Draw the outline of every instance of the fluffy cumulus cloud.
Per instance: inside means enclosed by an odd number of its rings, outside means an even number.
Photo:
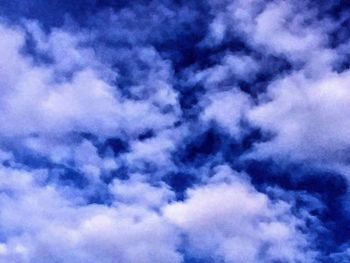
[[[216,167],[217,173],[210,179],[207,185],[188,190],[188,199],[183,202],[171,203],[165,210],[165,215],[185,233],[188,249],[191,256],[202,258],[211,258],[215,261],[234,262],[272,262],[276,261],[289,262],[312,262],[313,253],[308,244],[307,236],[297,228],[302,228],[302,222],[290,213],[290,208],[288,204],[281,201],[273,202],[265,195],[256,191],[245,179],[238,175],[233,175],[229,168],[225,167]]]
[[[86,204],[84,199],[73,197],[65,191],[54,186],[45,184],[48,174],[42,171],[32,171],[1,169],[1,190],[3,194],[0,199],[2,210],[0,218],[1,224],[1,233],[6,239],[0,245],[0,262],[68,262],[136,262],[183,262],[184,256],[178,251],[183,248],[192,258],[212,258],[218,261],[222,259],[226,262],[259,262],[275,260],[284,260],[288,262],[310,262],[315,253],[308,242],[310,237],[300,230],[303,226],[303,221],[291,213],[290,206],[282,201],[272,202],[267,195],[257,192],[243,176],[233,173],[227,166],[217,168],[214,177],[204,181],[204,185],[189,190],[185,201],[175,201],[173,194],[166,185],[151,186],[139,175],[134,175],[127,181],[115,179],[111,185],[112,202],[109,206],[96,204]]]
[[[338,73],[334,72],[330,72],[322,77],[315,79],[309,79],[301,74],[294,74],[282,79],[273,82],[269,88],[267,96],[271,99],[254,108],[250,113],[251,120],[261,127],[265,128],[277,133],[275,139],[257,147],[263,151],[275,152],[277,154],[291,154],[293,157],[298,158],[331,162],[333,161],[346,162],[346,153],[349,147],[348,142],[348,129],[349,125],[347,116],[348,114],[348,94],[349,72]]]
[[[130,204],[120,202],[108,207],[103,205],[86,205],[79,200],[69,199],[52,186],[43,186],[42,181],[44,175],[22,171],[13,172],[4,169],[1,173],[1,191],[4,193],[1,198],[2,210],[1,217],[2,235],[6,237],[5,242],[1,243],[1,249],[0,258],[1,262],[54,262],[134,262],[139,260],[143,262],[181,262],[181,255],[175,250],[179,240],[176,234],[176,229],[168,223],[157,213],[147,208],[146,203],[158,202],[157,189],[153,192],[152,186],[138,184],[135,189],[138,193],[147,195],[145,191],[149,192],[149,200],[142,201],[144,205],[138,206],[136,201],[129,197],[134,193],[125,190],[126,186],[120,185],[123,190],[119,191],[124,201],[129,199],[135,201]]]
[[[350,168],[348,154],[350,150],[350,99],[349,42],[350,8],[345,1],[298,1],[229,0],[189,1],[156,0],[150,1],[70,1],[24,1],[0,4],[0,263],[75,263],[86,262],[117,263],[152,262],[187,263],[195,262],[232,263],[296,263],[349,262],[350,227],[349,196]]]

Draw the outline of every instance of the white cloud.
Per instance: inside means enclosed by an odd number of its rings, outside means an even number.
[[[205,121],[214,121],[234,136],[239,138],[242,132],[240,125],[240,121],[246,116],[244,116],[247,111],[250,107],[250,102],[248,97],[241,92],[232,90],[234,91],[227,91],[214,93],[208,96],[209,104],[204,110],[202,114],[202,119]]]
[[[146,181],[144,176],[133,174],[129,180],[123,180],[115,179],[111,186],[111,192],[117,202],[121,202],[126,204],[135,205],[145,206],[154,209],[158,209],[174,199],[174,193],[163,183],[157,186],[153,186]]]
[[[125,205],[118,203],[111,207],[100,205],[82,205],[79,200],[68,200],[52,186],[47,186],[43,184],[45,176],[40,174],[21,171],[6,170],[2,168],[0,172],[0,188],[2,193],[0,197],[0,203],[2,210],[0,217],[1,233],[6,235],[0,250],[0,262],[28,263],[35,261],[39,263],[56,262],[99,262],[103,263],[120,262],[181,262],[181,256],[176,250],[179,240],[176,229],[164,220],[159,214],[148,209],[147,205],[158,205],[163,194],[157,195],[157,189],[140,182],[134,185],[148,198],[144,200],[139,199],[142,204],[135,206],[131,204]],[[117,189],[119,194],[127,185],[121,183]],[[132,192],[128,191],[123,196],[132,200]],[[148,194],[141,191],[147,190]]]
[[[350,94],[348,88],[348,83],[350,83],[350,76],[348,71],[339,74],[337,73],[329,73],[318,79],[306,79],[302,73],[298,73],[276,81],[270,85],[267,96],[269,101],[263,102],[250,112],[250,119],[252,122],[265,130],[277,134],[271,141],[257,145],[257,155],[264,158],[264,156],[283,156],[297,160],[311,160],[323,163],[346,162],[349,145],[350,124],[348,119],[350,98]]]
[[[112,65],[102,63],[99,56],[88,46],[84,32],[77,34],[56,29],[49,34],[44,33],[36,23],[29,22],[27,28],[35,40],[37,50],[52,58],[52,62],[44,64],[35,62],[31,55],[23,53],[25,38],[24,30],[3,25],[0,26],[1,35],[0,50],[3,54],[0,58],[0,83],[3,91],[0,96],[1,105],[0,114],[2,141],[9,140],[16,141],[17,147],[24,146],[59,163],[65,163],[75,155],[71,152],[77,147],[77,140],[72,137],[82,132],[93,134],[102,140],[108,137],[126,134],[128,138],[134,139],[140,134],[148,130],[153,130],[156,134],[164,129],[170,128],[178,118],[179,113],[177,95],[171,85],[171,68],[168,62],[164,61],[153,48],[136,48],[132,51],[120,50],[121,53],[128,57],[128,62],[137,60],[135,67],[135,76],[129,76],[140,82],[127,88],[137,97],[132,99],[123,96],[117,86],[112,85],[111,78],[118,77],[117,69],[115,74],[110,69]],[[93,174],[97,178],[101,171],[102,161],[98,164],[85,164],[83,170],[88,174]],[[137,156],[146,154],[140,152],[140,143],[135,142]],[[171,134],[167,139],[169,147],[174,148]],[[153,148],[153,151],[158,151],[158,157],[164,159],[162,150]]]
[[[313,70],[321,71],[322,68],[328,66],[334,57],[326,49],[328,35],[326,34],[333,26],[335,22],[329,20],[325,21],[315,19],[315,11],[307,7],[306,4],[287,1],[263,1],[259,0],[241,1],[240,0],[228,2],[215,0],[210,2],[215,19],[212,25],[215,28],[216,21],[226,21],[221,23],[220,32],[225,32],[226,36],[239,36],[244,39],[247,44],[254,49],[264,53],[283,56],[294,63],[300,63],[313,64]],[[225,39],[221,35],[219,39]],[[212,30],[210,34],[215,35]]]
[[[228,53],[221,59],[220,63],[214,66],[196,73],[193,80],[192,78],[190,81],[201,82],[205,85],[206,89],[210,91],[230,89],[237,80],[243,80],[248,82],[254,80],[255,77],[260,68],[259,64],[251,57],[246,55],[238,54],[234,54]]]
[[[269,262],[279,260],[289,262],[312,262],[312,252],[308,250],[308,238],[298,229],[298,225],[302,223],[289,212],[289,206],[283,202],[273,202],[265,195],[258,192],[245,181],[237,178],[229,169],[223,167],[209,184],[189,190],[187,200],[170,205],[164,209],[166,217],[180,228],[188,238],[188,250],[191,255],[198,258],[211,257],[214,261],[251,263],[260,262]]]
[[[181,127],[164,130],[156,134],[152,137],[144,140],[130,140],[130,151],[122,155],[121,157],[128,165],[132,169],[139,169],[142,171],[143,168],[149,164],[151,164],[158,169],[152,173],[154,178],[158,170],[162,175],[169,171],[176,169],[175,165],[172,162],[172,154],[176,149],[177,146],[185,136],[189,134],[189,129],[184,125]]]
[[[279,200],[278,196],[289,195],[282,190],[272,199],[269,194],[257,191],[244,174],[233,172],[227,165],[211,169],[211,161],[199,168],[189,162],[176,167],[176,154],[187,148],[180,145],[191,141],[191,135],[208,128],[209,123],[214,122],[238,140],[243,137],[242,120],[275,135],[269,142],[257,143],[249,157],[294,160],[330,166],[350,175],[348,161],[350,134],[349,108],[350,96],[347,86],[350,81],[350,70],[338,73],[332,71],[333,62],[338,63],[347,45],[334,49],[327,48],[327,31],[334,26],[333,22],[316,21],[313,11],[288,1],[239,0],[235,1],[211,0],[208,18],[186,6],[168,5],[154,1],[149,5],[138,5],[104,13],[87,30],[55,28],[45,32],[37,22],[23,21],[23,28],[0,24],[0,205],[0,262],[26,263],[159,262],[179,263],[184,261],[184,253],[201,261],[248,263],[277,262],[316,262],[312,241],[314,237],[306,224],[309,218],[308,211],[294,212],[293,193],[288,202]],[[199,119],[183,119],[176,85],[198,85],[204,85],[204,92],[198,97]],[[183,201],[176,200],[177,194],[163,181],[164,175],[186,169],[197,176],[199,183],[187,190]],[[193,31],[192,23],[211,18],[206,37],[189,49],[174,50],[161,44],[178,44],[178,37]],[[194,63],[183,71],[175,67],[178,53],[180,62],[192,48],[200,49],[194,58],[207,48],[210,66]],[[293,64],[291,70],[273,78],[270,84],[264,83],[269,58],[277,58]],[[116,154],[102,154],[107,137],[125,140],[127,151]],[[87,187],[67,185],[57,177],[66,170],[88,179]],[[223,43],[230,43],[237,37],[247,45],[247,50],[237,52],[216,49]],[[239,89],[242,81],[255,91],[267,84],[266,92],[253,99]],[[25,47],[28,35],[32,36],[31,51],[40,55],[32,55]],[[345,250],[330,257],[345,259],[349,253]],[[119,167],[128,179],[118,179]],[[150,137],[141,138],[147,131],[151,131]],[[106,200],[99,200],[99,194],[105,195]],[[199,171],[214,173],[212,177]],[[35,165],[47,168],[35,170]],[[186,45],[194,45],[192,38]]]
[[[128,180],[114,180],[109,189],[114,201],[111,206],[92,204],[88,204],[77,195],[75,197],[60,187],[46,185],[47,171],[27,171],[0,168],[0,203],[2,210],[0,217],[1,234],[5,236],[0,246],[0,262],[28,263],[34,260],[39,263],[56,262],[94,262],[109,263],[117,261],[122,263],[135,262],[183,262],[182,256],[178,251],[186,243],[185,252],[200,259],[205,258],[222,259],[226,262],[269,262],[273,260],[285,260],[289,262],[311,262],[313,252],[309,249],[308,236],[297,229],[303,226],[303,219],[293,216],[290,211],[290,206],[281,201],[272,201],[264,194],[257,192],[245,177],[233,172],[226,165],[215,169],[215,175],[204,180],[205,184],[191,189],[185,201],[174,201],[174,194],[163,184],[158,186],[149,184],[144,176],[134,175]]]

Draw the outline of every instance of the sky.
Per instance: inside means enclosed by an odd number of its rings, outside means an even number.
[[[13,0],[0,3],[0,263],[296,263],[350,263],[350,157],[350,7],[345,0],[324,1],[302,0],[119,0]]]

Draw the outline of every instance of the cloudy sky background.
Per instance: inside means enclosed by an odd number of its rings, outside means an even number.
[[[350,263],[350,197],[348,188],[350,180],[350,8],[345,1],[221,0],[196,1],[168,0],[141,1],[55,0],[13,0],[0,3],[0,262],[5,263],[164,263]]]

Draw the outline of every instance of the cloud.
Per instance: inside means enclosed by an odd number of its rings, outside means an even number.
[[[347,85],[350,74],[346,71],[339,74],[334,72],[330,72],[321,78],[313,79],[307,78],[301,73],[297,73],[286,77],[276,81],[270,85],[266,96],[268,100],[255,107],[249,114],[251,121],[260,127],[275,134],[274,139],[270,141],[256,145],[257,155],[262,156],[269,156],[274,155],[283,156],[297,160],[306,160],[313,161],[317,163],[330,164],[338,163],[343,165],[347,163],[347,152],[349,148],[348,141],[348,129],[349,125],[347,120],[348,102]]]
[[[215,169],[215,176],[205,180],[205,185],[196,187],[188,191],[187,200],[180,202],[175,201],[173,193],[165,186],[152,186],[141,176],[135,175],[127,181],[115,179],[110,189],[114,199],[111,206],[84,203],[83,199],[76,196],[73,200],[71,195],[62,189],[44,184],[48,174],[45,170],[29,172],[2,168],[0,172],[0,189],[2,193],[0,200],[2,211],[0,216],[1,234],[6,236],[0,247],[0,262],[30,262],[34,260],[41,262],[79,262],[83,260],[87,262],[116,262],[133,262],[140,259],[144,262],[183,262],[182,255],[178,252],[182,245],[186,243],[185,250],[194,258],[222,258],[227,262],[268,262],[272,260],[286,260],[290,262],[307,261],[312,259],[313,253],[309,246],[309,237],[298,229],[304,225],[302,219],[294,216],[290,211],[290,206],[282,201],[272,202],[267,195],[257,192],[244,177],[231,171],[228,167],[223,166]]]
[[[23,54],[22,50],[25,45],[25,31],[19,28],[13,28],[2,25],[1,30],[4,37],[1,41],[1,50],[10,57],[3,56],[0,62],[2,79],[1,84],[4,91],[1,96],[4,105],[0,111],[0,119],[4,124],[0,130],[1,135],[11,140],[15,138],[34,151],[48,155],[55,154],[56,148],[62,153],[62,146],[67,148],[63,139],[78,133],[91,133],[103,138],[110,137],[123,133],[133,138],[138,135],[150,129],[158,131],[172,126],[177,119],[177,97],[169,82],[170,77],[169,68],[161,59],[153,49],[142,49],[135,51],[141,62],[149,64],[149,69],[144,72],[136,68],[132,70],[135,80],[140,81],[143,77],[144,84],[138,83],[128,88],[128,92],[132,94],[132,98],[125,97],[111,82],[112,71],[103,64],[91,48],[81,46],[86,39],[57,29],[47,36],[34,22],[29,25],[30,30],[37,40],[37,49],[53,59],[50,63],[36,63],[30,54]],[[47,152],[47,143],[53,148],[53,153]],[[114,75],[118,78],[118,69]],[[160,64],[155,64],[156,59]]]
[[[135,184],[135,191],[143,192],[148,189],[148,197],[145,202],[142,198],[142,206],[134,206],[135,202],[127,206],[119,202],[115,206],[109,207],[102,205],[83,205],[80,200],[68,199],[63,193],[52,186],[44,186],[45,173],[30,173],[23,171],[6,169],[2,168],[1,173],[0,185],[2,194],[0,200],[2,211],[0,218],[2,228],[1,233],[6,236],[6,241],[1,244],[0,262],[31,262],[35,260],[39,262],[79,262],[83,261],[90,262],[98,261],[103,262],[133,262],[139,258],[144,262],[181,262],[181,256],[176,250],[179,239],[176,235],[176,229],[169,224],[158,214],[147,208],[147,204],[157,204],[157,196],[151,186],[141,183]],[[124,200],[133,200],[131,191],[124,191],[129,184],[120,183],[117,189],[118,196],[124,196]]]
[[[212,0],[206,2],[154,0],[116,3],[112,1],[81,3],[78,10],[68,2],[53,3],[57,11],[40,1],[1,5],[0,45],[0,262],[26,263],[131,262],[254,262],[347,262],[350,218],[346,205],[349,168],[347,155],[349,151],[348,90],[348,17],[336,3],[318,6],[308,1]]]
[[[240,125],[240,122],[244,119],[244,115],[250,107],[250,102],[248,97],[242,93],[235,91],[228,91],[224,92],[219,92],[212,94],[208,96],[209,104],[204,110],[202,117],[204,121],[215,121],[226,130],[235,137],[240,137],[242,132]]]
[[[221,60],[221,62],[213,67],[203,70],[199,72],[195,75],[195,80],[198,81],[203,82],[205,86],[208,90],[215,90],[229,88],[231,84],[241,80],[248,82],[254,80],[255,76],[258,72],[260,67],[258,63],[251,57],[246,55],[236,54],[226,54]]]
[[[182,202],[172,204],[165,208],[165,215],[186,234],[189,254],[195,258],[211,258],[216,262],[222,260],[226,262],[269,262],[274,261],[299,262],[313,262],[313,254],[309,247],[307,236],[297,228],[303,223],[290,213],[288,204],[281,202],[273,202],[265,195],[256,191],[248,182],[234,174],[226,166],[219,168],[217,174],[212,178],[210,183],[204,186],[195,188],[188,191],[188,199]]]
[[[29,57],[22,55],[20,51],[24,44],[24,36],[22,31],[2,27],[1,30],[4,37],[1,42],[1,49],[11,57],[11,60],[7,60],[6,57],[2,57],[1,62],[3,70],[2,85],[5,91],[2,95],[3,107],[0,115],[4,125],[1,130],[2,135],[7,137],[16,136],[28,136],[32,134],[46,133],[51,134],[63,134],[75,130],[86,130],[97,129],[93,127],[99,126],[102,134],[116,129],[116,123],[112,119],[116,113],[117,101],[114,97],[111,88],[102,80],[98,78],[93,70],[86,69],[77,73],[72,80],[64,83],[55,83],[53,76],[54,68],[35,66]],[[7,61],[14,61],[9,65]]]

